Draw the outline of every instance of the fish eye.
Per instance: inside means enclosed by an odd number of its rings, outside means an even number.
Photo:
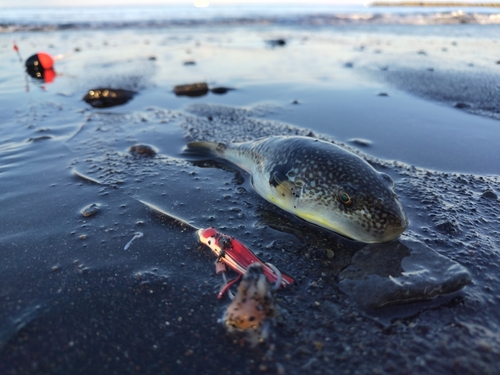
[[[352,198],[344,191],[340,191],[338,197],[340,202],[347,206],[350,206],[352,203]]]

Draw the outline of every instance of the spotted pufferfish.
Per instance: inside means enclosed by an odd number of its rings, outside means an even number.
[[[222,143],[202,141],[188,143],[188,152],[208,151],[248,172],[251,176],[251,183],[256,192],[270,202],[306,221],[340,234],[351,239],[367,243],[379,243],[395,239],[407,228],[409,221],[394,190],[394,182],[389,175],[377,171],[363,159],[352,153],[331,143],[310,137],[292,136],[272,136],[253,141],[238,143]]]

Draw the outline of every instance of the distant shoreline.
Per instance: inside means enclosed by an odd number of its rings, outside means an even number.
[[[423,1],[406,1],[400,2],[380,1],[376,1],[368,5],[374,7],[491,7],[498,8],[500,7],[500,3],[478,3],[456,2],[441,2],[435,1],[431,2]]]

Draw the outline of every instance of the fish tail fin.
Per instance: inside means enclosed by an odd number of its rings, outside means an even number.
[[[202,156],[219,156],[223,155],[226,148],[226,144],[222,143],[206,141],[196,141],[188,143],[186,148],[185,153],[193,155]]]

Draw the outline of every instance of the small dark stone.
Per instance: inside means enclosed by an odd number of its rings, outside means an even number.
[[[103,88],[89,90],[87,94],[83,98],[83,100],[95,108],[104,108],[111,107],[124,104],[131,100],[136,93],[136,92],[128,90],[119,89]]]
[[[196,83],[192,84],[180,85],[174,87],[174,92],[176,96],[182,96],[197,97],[202,96],[207,94],[209,90],[207,84],[205,83]]]
[[[185,61],[183,64],[183,65],[188,66],[192,65],[196,65],[196,62],[192,60],[188,60],[190,61]]]
[[[358,146],[366,147],[370,147],[372,144],[373,143],[369,140],[360,138],[352,138],[347,141]]]
[[[39,142],[37,141],[52,139],[53,137],[48,135],[45,135],[36,137],[31,137],[26,141],[31,142]]]
[[[435,224],[437,229],[443,233],[452,234],[460,232],[460,227],[458,221],[454,219],[445,219],[439,221]]]
[[[427,71],[432,72],[434,72],[434,68],[427,68]]]
[[[148,59],[148,60],[153,61],[157,60],[156,56],[150,56]]]
[[[492,190],[488,189],[481,195],[481,198],[492,199],[497,200],[498,198],[497,194]]]
[[[353,68],[354,64],[351,62],[346,62],[344,65],[344,67],[349,68]]]
[[[471,105],[467,103],[462,102],[458,102],[454,104],[454,107],[460,109],[464,109],[471,108]]]
[[[134,153],[138,155],[145,156],[153,157],[155,156],[157,152],[155,148],[151,146],[143,144],[137,144],[130,147],[129,152]]]
[[[81,214],[85,217],[89,217],[95,215],[99,210],[100,205],[96,203],[93,203],[85,207],[81,210]]]
[[[228,91],[235,90],[234,88],[222,87],[218,87],[210,89],[211,92],[215,94],[221,95],[222,94],[226,94]]]
[[[419,55],[427,55],[427,53],[425,51],[421,50],[417,52]]]
[[[296,105],[301,103],[297,100],[294,100],[290,103]]]
[[[308,250],[308,252],[309,256],[313,259],[325,259],[327,254],[325,249],[319,248],[315,246],[311,246]]]
[[[377,96],[384,97],[389,97],[389,94],[384,92],[381,92],[377,94]]]
[[[280,38],[281,39],[275,39],[266,41],[268,44],[274,47],[278,46],[282,46],[281,47],[286,45],[286,41],[285,40]]]

